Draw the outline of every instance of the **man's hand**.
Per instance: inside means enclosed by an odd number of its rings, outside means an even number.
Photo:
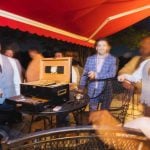
[[[90,80],[94,80],[96,76],[96,73],[94,71],[90,71],[89,73],[88,71],[88,76]]]
[[[127,90],[134,89],[134,86],[130,83],[132,82],[126,81],[125,80],[122,84],[124,88],[129,89]]]
[[[130,90],[130,89],[134,89],[134,87],[131,83],[130,81],[126,80],[125,75],[126,74],[123,74],[118,76],[118,81],[121,82],[122,82],[123,87]]]
[[[119,75],[118,78],[119,83],[120,82],[124,82],[125,80],[125,75],[123,74],[124,75]]]

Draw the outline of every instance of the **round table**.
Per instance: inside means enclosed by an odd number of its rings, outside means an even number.
[[[61,105],[60,104],[61,108],[59,111],[54,111],[52,107],[51,109],[51,107],[46,109],[45,111],[39,113],[42,114],[49,114],[53,115],[62,113],[69,113],[75,111],[77,111],[81,109],[86,107],[89,101],[89,97],[87,95],[83,95],[83,98],[82,98],[78,100],[75,98],[76,97],[72,95],[75,93],[71,92],[70,93],[70,97],[69,101],[68,101],[65,103]]]
[[[62,114],[66,114],[73,113],[75,120],[77,125],[79,125],[79,120],[82,120],[82,113],[85,109],[89,102],[89,98],[87,94],[83,95],[83,98],[82,98],[78,100],[76,98],[74,95],[75,93],[73,90],[71,93],[70,91],[70,96],[69,100],[65,103],[61,105],[58,106],[61,106],[61,109],[57,111],[53,111],[54,107],[49,107],[44,110],[44,111],[36,113],[34,112],[24,111],[24,113],[30,114],[32,116],[29,129],[29,132],[31,132],[32,123],[39,118],[43,120],[44,124],[44,129],[46,129],[46,121],[47,119],[51,127],[52,125],[52,117],[53,115],[57,116]]]

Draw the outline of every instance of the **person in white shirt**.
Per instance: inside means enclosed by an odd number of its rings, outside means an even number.
[[[77,86],[78,85],[80,80],[80,76],[78,68],[72,65],[72,73],[71,71],[72,78],[71,76],[72,80],[72,84],[73,83]],[[54,57],[55,58],[60,58],[64,57],[64,55],[62,51],[57,50],[56,52],[55,50]]]
[[[0,54],[0,90],[1,92],[0,96],[1,94],[0,99],[0,104],[3,104],[6,98],[13,97],[11,96],[16,96],[16,94],[14,82],[14,71],[12,65],[9,60],[8,57],[4,56],[5,55]]]
[[[127,74],[125,74],[118,76],[118,81],[123,82],[126,80],[132,82],[141,82],[142,80],[142,87],[141,96],[140,100],[141,98],[141,103],[143,103],[145,107],[144,114],[146,116],[150,116],[150,59],[146,59],[148,60],[143,61],[140,65],[138,69],[132,74],[131,75]]]
[[[131,75],[127,74],[125,74],[118,76],[118,80],[122,82],[125,82],[123,81],[127,80],[131,82],[141,82],[142,79],[142,84],[141,99],[141,103],[143,103],[145,107],[144,108],[144,116],[149,116],[147,117],[141,117],[133,120],[126,123],[125,123],[124,127],[126,127],[136,129],[140,129],[149,139],[150,137],[150,125],[149,127],[150,121],[150,59],[143,61],[140,65],[138,69]]]
[[[56,124],[57,127],[68,126],[69,124],[69,117],[68,113],[65,114],[57,115],[56,120],[57,123]],[[70,85],[70,90],[71,88],[74,89],[76,88],[78,84],[80,79],[79,78],[79,73],[76,67],[72,65],[72,72],[71,73],[72,77],[71,75],[72,81],[71,80],[72,84],[73,82],[72,87]],[[64,57],[64,55],[62,51],[58,50],[54,52],[54,58],[60,58]]]
[[[14,85],[16,93],[16,95],[20,95],[20,84],[22,83],[22,79],[20,74],[19,71],[17,64],[15,59],[9,57],[8,59],[10,62],[12,66],[14,73]]]
[[[143,69],[145,65],[149,60],[150,62],[150,59],[143,61],[140,65],[138,69],[133,72],[133,74],[129,75],[131,74],[123,74],[118,76],[118,81],[123,82],[126,80],[128,81],[135,82],[140,82],[142,78],[142,75]]]
[[[5,103],[6,98],[7,98],[18,95],[17,94],[17,91],[15,89],[14,79],[16,80],[14,73],[15,69],[14,71],[12,64],[13,65],[9,59],[9,58],[1,54],[0,55],[0,111],[1,115],[0,120],[0,124],[6,124],[7,121],[8,125],[10,123],[18,121],[20,121],[22,120],[21,116],[22,117],[20,113],[16,111],[14,106],[9,104]]]
[[[14,58],[15,54],[15,52],[12,48],[11,50],[11,45],[9,48],[9,45],[7,49],[3,49],[2,52],[4,55],[8,57],[8,59],[10,62],[13,68],[14,72],[14,84],[17,96],[18,95],[20,95],[20,85],[23,81],[23,70],[21,65],[19,61],[17,60],[19,59]]]

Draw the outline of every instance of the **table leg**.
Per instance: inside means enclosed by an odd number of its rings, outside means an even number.
[[[34,120],[34,115],[31,115],[31,121],[29,127],[29,133],[30,133],[32,128],[32,124]]]
[[[83,116],[82,116],[85,109],[84,107],[83,109],[81,109],[75,112],[73,112],[74,120],[75,118],[76,125],[82,125],[83,120]]]

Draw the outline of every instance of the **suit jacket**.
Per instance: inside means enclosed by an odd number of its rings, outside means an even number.
[[[103,79],[112,78],[116,76],[117,69],[117,65],[116,58],[113,56],[109,54],[105,59],[101,70],[99,73],[96,73],[96,79],[91,81],[92,80],[88,80],[88,76],[87,76],[89,71],[93,71],[96,72],[96,63],[97,55],[95,55],[88,57],[84,68],[83,74],[81,78],[80,85],[81,88],[84,88],[88,83],[88,94],[90,98],[95,97],[99,95],[100,95],[104,88],[105,82],[103,81],[97,81],[95,80]],[[96,89],[95,88],[96,82],[98,82],[98,85]]]
[[[0,54],[0,56],[2,60],[2,72],[0,72],[0,88],[3,93],[2,99],[1,97],[0,100],[0,104],[2,104],[4,102],[5,98],[11,97],[16,95],[14,84],[14,72],[11,64],[10,63],[10,62],[6,56]]]

